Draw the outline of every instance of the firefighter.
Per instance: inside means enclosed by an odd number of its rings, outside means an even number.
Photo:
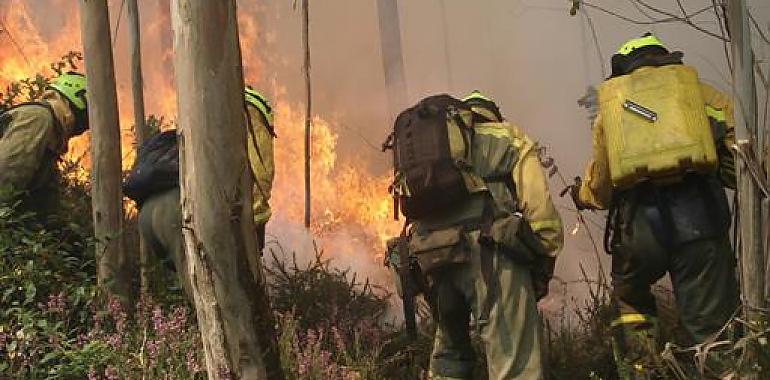
[[[159,170],[160,176],[154,180],[150,174],[145,180],[137,180],[130,175],[124,185],[124,191],[140,203],[139,226],[142,242],[150,257],[154,259],[171,257],[183,287],[188,296],[192,301],[192,291],[190,281],[185,274],[186,262],[183,243],[179,181],[160,187],[157,182],[163,181],[170,169]],[[264,247],[265,226],[271,214],[268,202],[272,186],[273,174],[273,130],[272,109],[269,103],[257,91],[246,87],[244,94],[246,102],[247,120],[247,146],[250,165],[255,178],[255,183],[253,193],[254,215],[260,250]],[[169,164],[174,167],[178,178],[178,156],[175,136],[168,136],[173,138],[168,142],[174,146],[167,148],[174,160]],[[169,158],[169,153],[160,153],[159,157]],[[157,161],[148,165],[161,165]],[[151,191],[145,190],[149,187],[154,187]],[[143,148],[147,148],[150,139]],[[174,134],[170,131],[163,133]],[[149,186],[145,182],[152,182]]]
[[[265,97],[251,87],[247,87],[245,91],[245,97],[247,105],[248,119],[248,156],[255,182],[253,197],[253,206],[254,216],[260,247],[265,247],[265,227],[272,214],[269,203],[274,175],[274,162],[273,141],[275,137],[272,107]]]
[[[579,209],[610,210],[606,239],[608,252],[612,255],[612,296],[617,318],[612,322],[614,351],[620,375],[625,379],[643,379],[647,377],[660,349],[655,298],[651,292],[651,285],[668,273],[671,278],[677,305],[684,327],[696,344],[716,335],[730,319],[738,305],[738,290],[735,274],[735,259],[729,238],[730,214],[724,187],[735,188],[734,159],[728,148],[734,141],[733,109],[729,97],[693,77],[692,88],[682,85],[695,99],[690,111],[680,97],[673,113],[705,113],[700,123],[687,121],[673,127],[684,128],[682,124],[693,123],[688,128],[698,133],[706,131],[705,150],[714,152],[713,166],[698,170],[689,158],[678,160],[687,168],[675,168],[659,179],[652,175],[629,182],[617,181],[622,176],[616,173],[621,162],[612,162],[606,138],[608,134],[624,130],[621,125],[635,122],[642,126],[660,124],[648,130],[659,133],[670,126],[664,125],[667,115],[645,114],[644,103],[641,108],[622,110],[625,119],[617,118],[604,102],[600,102],[600,114],[593,126],[593,160],[587,167],[584,180],[577,179],[577,184],[572,189],[572,196]],[[674,73],[680,77],[688,70],[695,70],[682,65],[682,52],[671,52],[653,35],[647,34],[642,37],[627,41],[612,58],[612,76],[606,81],[617,83],[632,76],[636,87],[656,91],[673,88],[648,82],[660,79],[664,72]],[[646,146],[627,149],[642,149],[652,162],[668,153]],[[670,92],[651,95],[669,102]],[[651,137],[646,141],[651,145],[658,137]],[[655,120],[644,120],[654,115]],[[625,106],[634,106],[626,100]]]
[[[472,131],[470,146],[474,152],[470,164],[477,179],[481,177],[480,192],[473,189],[467,199],[426,215],[416,216],[408,237],[408,250],[419,263],[425,283],[424,293],[430,304],[437,327],[430,363],[431,378],[437,380],[472,379],[477,358],[471,343],[470,328],[477,329],[484,343],[487,360],[489,379],[542,379],[540,323],[536,302],[547,293],[547,285],[552,275],[556,256],[563,244],[562,222],[551,200],[546,179],[536,152],[536,144],[517,127],[504,120],[496,104],[480,93],[472,92],[456,107],[450,107],[447,115],[455,114],[455,124],[466,124]],[[409,138],[406,134],[399,138],[399,124],[409,116],[414,129],[430,127],[430,123],[419,126],[419,119],[436,108],[431,101],[445,102],[448,97],[442,94],[425,100],[399,116],[393,138],[397,160],[411,159],[410,146],[420,141],[397,141]],[[439,191],[423,200],[430,202],[442,194],[455,191],[439,188],[447,183],[445,179],[435,179]],[[416,210],[419,195],[412,192],[406,206]],[[425,152],[434,148],[429,146],[435,139],[427,136],[424,147],[416,147],[416,151]],[[452,139],[454,127],[450,127],[450,146],[465,139]],[[447,118],[440,116],[435,119],[438,123],[445,123]],[[412,183],[422,183],[427,179],[420,177]],[[457,107],[469,111],[456,114]],[[440,147],[436,152],[447,151]]]
[[[53,79],[39,102],[23,103],[13,107],[0,115],[0,204],[11,202],[21,193],[22,207],[36,212],[40,217],[52,213],[57,209],[59,189],[59,175],[56,163],[67,150],[69,139],[85,132],[88,128],[87,108],[85,95],[86,89],[86,78],[82,74],[71,72]]]

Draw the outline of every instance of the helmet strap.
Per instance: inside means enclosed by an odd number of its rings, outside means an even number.
[[[74,123],[73,127],[72,136],[76,136],[80,135],[89,129],[88,115],[86,110],[82,110],[75,107],[68,101],[71,109],[74,115]]]

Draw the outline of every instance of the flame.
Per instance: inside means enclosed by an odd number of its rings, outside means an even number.
[[[354,159],[339,161],[336,152],[337,136],[333,131],[333,125],[316,116],[312,121],[311,134],[312,145],[311,154],[311,213],[313,217],[311,228],[316,237],[322,238],[343,228],[352,232],[351,238],[363,240],[374,252],[373,257],[381,259],[387,238],[399,233],[399,225],[392,220],[392,200],[387,191],[390,178],[386,176],[373,176],[356,167]],[[275,110],[277,135],[275,154],[276,168],[276,179],[271,203],[279,218],[302,221],[304,214],[304,114],[285,102],[279,102]]]
[[[387,191],[389,176],[374,176],[359,167],[355,158],[340,159],[336,152],[338,138],[334,124],[315,116],[312,123],[312,158],[311,162],[312,216],[311,237],[322,245],[334,246],[328,253],[334,257],[366,258],[369,263],[381,262],[386,239],[399,233],[399,225],[392,220],[392,201]],[[56,9],[66,15],[61,25],[49,18],[32,17],[42,6],[33,0],[10,0],[0,14],[4,30],[0,35],[6,48],[0,50],[0,90],[10,83],[39,73],[52,74],[49,65],[71,50],[80,50],[80,28],[76,2],[60,0],[45,4],[46,9]],[[284,90],[274,83],[272,94],[280,100],[275,102],[276,131],[279,137],[275,143],[276,176],[271,203],[274,213],[272,225],[282,228],[288,224],[300,230],[304,216],[304,115],[301,106],[289,102]],[[173,83],[171,29],[167,1],[159,1],[155,8],[143,13],[143,66],[146,114],[164,115],[173,119],[176,112],[176,97]],[[257,48],[271,39],[261,28],[259,21],[264,8],[256,2],[239,4],[239,24],[246,82],[264,88],[273,78],[264,77],[264,63]],[[118,36],[114,47],[124,169],[131,166],[135,153],[132,129],[133,119],[127,40],[124,26]],[[67,158],[80,160],[86,174],[89,169],[89,134],[70,140]],[[120,1],[111,0],[111,13],[114,23]],[[10,35],[22,49],[10,47]]]

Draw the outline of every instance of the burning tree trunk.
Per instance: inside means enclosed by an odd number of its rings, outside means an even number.
[[[180,145],[181,149],[183,229],[198,322],[201,330],[209,379],[218,379],[230,375],[240,379],[281,379],[280,368],[268,368],[271,357],[277,358],[273,320],[269,307],[257,246],[251,203],[252,180],[247,160],[241,57],[238,40],[235,0],[174,0],[172,5],[178,113],[178,121],[181,131]]]
[[[114,70],[109,23],[108,5],[106,0],[80,0],[81,29],[87,78],[87,91],[89,120],[91,128],[91,147],[92,169],[91,173],[92,201],[98,268],[97,279],[101,287],[107,286],[112,293],[126,300],[128,296],[127,261],[122,248],[121,146]]]

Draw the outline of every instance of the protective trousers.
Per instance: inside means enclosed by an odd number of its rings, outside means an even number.
[[[632,376],[634,366],[639,371],[650,358],[655,358],[660,348],[655,341],[657,318],[656,302],[650,287],[666,274],[670,276],[677,305],[683,326],[695,343],[700,343],[719,332],[730,319],[738,305],[738,288],[735,273],[735,259],[728,235],[729,216],[723,190],[710,182],[694,182],[663,189],[645,189],[641,194],[629,198],[618,206],[620,222],[615,229],[617,240],[612,249],[612,273],[613,299],[619,313],[614,323],[617,363],[630,374],[627,378],[645,378]],[[705,193],[704,188],[712,193]]]
[[[543,378],[540,351],[540,323],[528,268],[515,263],[505,255],[486,252],[491,254],[492,273],[495,279],[492,302],[486,321],[476,321],[485,349],[490,380],[514,379],[539,380]],[[481,316],[489,287],[481,273],[481,248],[477,242],[478,231],[470,234],[469,245],[471,262],[450,266],[437,270],[429,275],[435,308],[434,317],[438,322],[430,366],[433,379],[472,379],[477,356],[474,352],[469,332],[470,315]]]
[[[170,258],[172,262],[180,283],[189,300],[193,300],[192,286],[186,268],[186,256],[182,231],[182,213],[180,201],[180,188],[174,188],[153,195],[143,202],[139,212],[138,223],[141,242],[151,261],[150,274],[163,269],[159,264],[164,260]],[[257,227],[257,237],[260,241],[260,247],[264,247],[264,237],[265,225],[260,223]]]
[[[163,269],[157,263],[166,258],[171,258],[180,282],[188,298],[192,300],[193,295],[190,280],[187,275],[186,262],[182,230],[182,217],[179,188],[174,188],[154,195],[145,200],[140,209],[138,218],[139,230],[142,244],[151,262],[156,262],[150,265],[150,274]],[[150,275],[155,279],[159,276]]]

